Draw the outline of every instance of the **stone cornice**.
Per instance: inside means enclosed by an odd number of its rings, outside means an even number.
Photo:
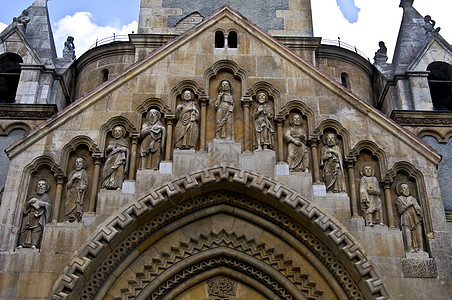
[[[40,120],[47,120],[53,115],[57,113],[57,106],[54,104],[0,104],[0,119],[17,119]]]
[[[391,118],[396,122],[401,125],[406,126],[414,126],[418,127],[429,126],[443,126],[447,127],[452,126],[452,112],[448,111],[406,111],[396,110],[391,113]]]

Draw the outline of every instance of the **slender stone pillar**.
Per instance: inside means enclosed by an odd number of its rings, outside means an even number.
[[[97,193],[99,191],[97,191],[99,183],[100,174],[101,162],[102,153],[95,153],[92,155],[94,162],[94,172],[92,182],[90,199],[88,212],[90,213],[94,213],[95,212]]]
[[[132,138],[132,144],[130,157],[129,172],[129,176],[128,176],[130,180],[135,180],[136,170],[136,161],[138,145],[138,135],[133,135]]]
[[[384,183],[385,199],[385,203],[387,215],[388,224],[389,228],[395,228],[395,224],[393,215],[393,211],[391,195],[391,189],[392,181],[388,180],[384,180],[383,185]]]
[[[251,151],[250,134],[250,115],[249,111],[252,104],[252,98],[248,96],[245,96],[241,98],[241,102],[243,109],[244,130],[244,151]]]
[[[54,206],[52,216],[52,223],[56,224],[58,221],[58,217],[60,209],[62,199],[63,187],[65,176],[62,174],[58,174],[56,180],[57,185],[56,188],[56,193]]]
[[[283,162],[284,160],[284,154],[283,135],[283,130],[284,120],[284,116],[277,116],[276,120],[277,124],[277,132],[278,136],[277,137],[278,157],[278,162]]]
[[[351,201],[352,217],[355,218],[360,218],[358,210],[357,195],[356,191],[355,176],[355,171],[354,167],[356,163],[356,159],[354,158],[348,158],[345,160],[348,170],[349,180],[350,182],[349,187],[350,191],[349,196],[350,194]]]
[[[165,161],[167,162],[171,162],[172,143],[173,125],[176,119],[174,115],[168,115],[164,118],[166,119],[167,127],[167,134],[165,152]]]
[[[311,153],[314,177],[314,183],[318,183],[317,184],[321,183],[320,178],[319,162],[318,155],[318,140],[317,138],[313,138],[308,141],[311,147]]]
[[[201,96],[199,100],[200,105],[201,109],[200,123],[200,150],[203,151],[207,150],[206,143],[206,137],[207,109],[208,104],[209,100],[206,96]]]

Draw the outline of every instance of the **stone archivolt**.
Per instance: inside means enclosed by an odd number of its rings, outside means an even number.
[[[379,276],[367,259],[360,247],[338,222],[322,213],[315,205],[302,198],[295,192],[282,186],[276,182],[253,173],[237,169],[220,167],[197,172],[182,179],[176,180],[160,189],[152,191],[147,196],[143,196],[110,221],[81,252],[61,279],[55,291],[54,299],[72,299],[76,298],[89,299],[95,294],[111,273],[127,256],[143,242],[152,237],[147,243],[165,234],[164,227],[187,215],[220,202],[228,203],[258,215],[286,231],[307,247],[322,263],[334,277],[343,291],[351,297],[359,297],[360,292],[365,293],[364,298],[373,297],[382,299],[388,296]],[[306,230],[304,226],[260,201],[253,201],[246,197],[217,194],[196,197],[191,201],[182,199],[191,199],[190,191],[199,187],[204,193],[213,187],[214,182],[225,188],[245,188],[245,194],[261,195],[262,201],[277,205],[275,201],[285,203],[279,208],[288,211],[303,223],[308,221],[318,234],[322,232],[322,242],[310,232]],[[172,208],[162,212],[157,205],[171,199],[171,203],[180,203]],[[133,231],[138,219],[144,218],[150,220],[141,227]],[[352,279],[356,276],[365,280],[357,283]],[[341,251],[333,255],[329,249],[341,249]],[[115,249],[110,249],[107,244],[118,245]],[[91,278],[86,282],[82,278]],[[122,237],[127,232],[127,238]],[[83,292],[79,289],[85,287]]]

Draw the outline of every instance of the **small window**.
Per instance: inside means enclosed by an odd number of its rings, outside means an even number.
[[[109,76],[109,70],[107,69],[103,69],[101,72],[102,83],[103,82],[104,82],[108,80]]]
[[[228,48],[237,48],[238,44],[238,42],[237,33],[233,31],[228,33]]]
[[[446,63],[442,62],[434,62],[428,66],[427,70],[430,71],[428,76],[428,80],[433,107],[436,110],[452,110],[452,66]]]
[[[23,61],[20,56],[12,53],[6,53],[0,57],[0,103],[14,103],[15,99],[21,71],[21,67],[20,65]]]
[[[344,86],[346,88],[350,89],[350,81],[349,77],[347,73],[343,72],[342,74],[341,72],[341,82],[342,86]]]
[[[224,33],[221,31],[216,31],[215,34],[215,48],[224,48],[225,44],[225,42]]]

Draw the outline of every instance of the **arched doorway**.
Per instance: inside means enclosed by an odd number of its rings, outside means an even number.
[[[81,252],[55,290],[54,298],[79,299],[190,299],[311,299],[364,299],[387,298],[387,293],[381,280],[356,241],[340,224],[324,214],[313,204],[294,192],[269,179],[246,171],[229,168],[216,168],[194,174],[173,182],[140,198],[107,224]]]

